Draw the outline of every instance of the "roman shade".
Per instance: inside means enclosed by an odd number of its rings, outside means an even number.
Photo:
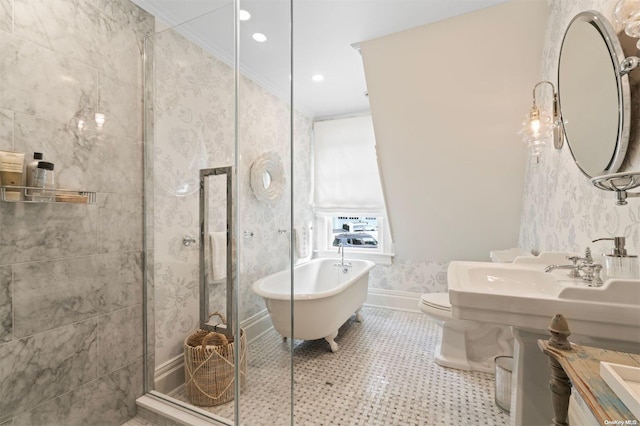
[[[314,206],[316,213],[323,214],[344,213],[354,213],[379,216],[385,214],[384,200],[378,168],[375,145],[375,138],[371,116],[363,116],[322,121],[314,123]]]

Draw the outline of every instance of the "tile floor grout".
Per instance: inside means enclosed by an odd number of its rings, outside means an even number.
[[[434,352],[441,335],[441,329],[424,314],[370,307],[362,309],[364,319],[362,323],[355,322],[353,315],[342,327],[336,341],[340,346],[339,352],[331,353],[325,340],[309,341],[294,341],[294,420],[296,425],[437,425],[454,424],[477,425],[508,425],[509,417],[494,404],[494,376],[486,373],[463,371],[441,367],[433,361]],[[240,398],[241,425],[290,425],[289,346],[273,329],[249,344],[249,365],[247,375],[247,386]],[[233,419],[233,402],[215,407],[200,407],[226,418]],[[187,401],[186,392],[182,389],[170,396]]]

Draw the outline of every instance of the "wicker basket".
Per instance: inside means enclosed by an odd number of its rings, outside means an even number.
[[[185,387],[187,396],[192,404],[200,406],[211,406],[220,405],[233,400],[235,395],[234,382],[234,355],[235,343],[228,340],[224,334],[205,330],[197,330],[185,339],[184,346],[185,372]],[[244,389],[246,382],[247,357],[246,352],[246,335],[241,328],[239,355],[240,373],[240,390]],[[224,317],[217,312],[210,316],[218,315],[224,324]]]

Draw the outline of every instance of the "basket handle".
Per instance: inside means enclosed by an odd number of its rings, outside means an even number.
[[[212,346],[224,346],[226,347],[228,344],[228,340],[224,334],[216,332],[211,332],[204,336],[202,340],[202,344],[201,348],[203,352],[205,351],[207,346],[211,340],[215,338],[219,339],[220,343]]]
[[[214,316],[218,316],[221,321],[222,325],[226,325],[226,319],[223,314],[219,311],[214,311],[216,312],[211,313],[208,318],[209,320]]]

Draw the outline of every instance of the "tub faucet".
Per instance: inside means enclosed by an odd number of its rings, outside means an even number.
[[[344,261],[344,245],[343,243],[339,243],[338,246],[338,253],[341,254],[341,262],[339,263],[334,264],[334,266],[339,266],[345,268],[349,268],[352,266],[351,263],[347,262],[346,264]]]

